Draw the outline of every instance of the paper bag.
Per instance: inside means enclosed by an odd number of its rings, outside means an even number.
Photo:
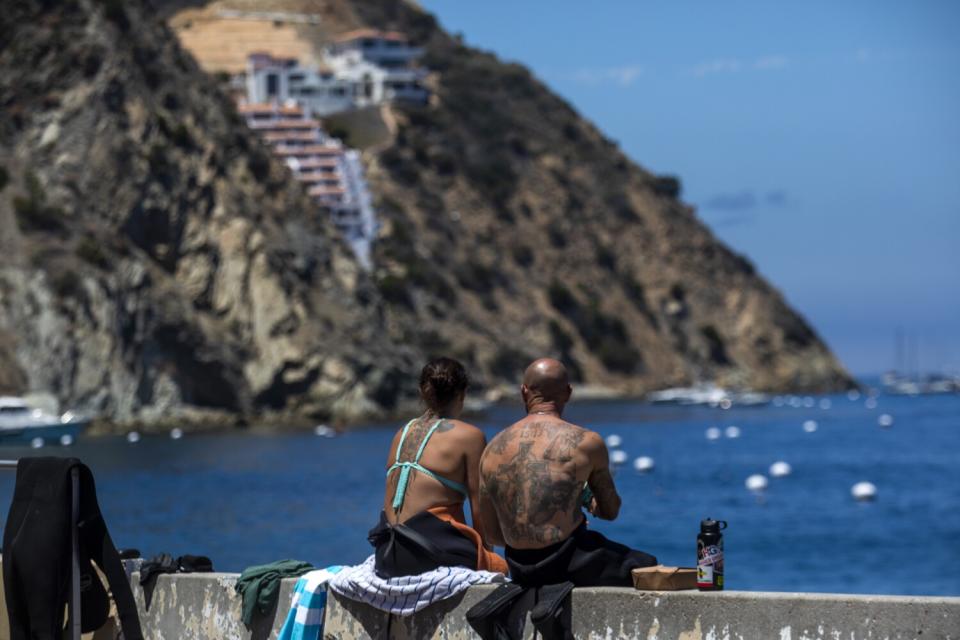
[[[652,567],[632,569],[632,576],[634,587],[639,590],[654,590],[659,591],[693,589],[697,587],[697,572],[695,568],[674,567],[661,565],[657,565]]]

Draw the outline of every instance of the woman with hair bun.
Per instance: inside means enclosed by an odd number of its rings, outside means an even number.
[[[393,438],[387,462],[385,500],[379,523],[370,533],[369,540],[375,548],[375,570],[380,577],[388,578],[420,574],[444,566],[460,566],[476,570],[507,572],[506,562],[484,542],[483,525],[479,515],[479,462],[486,444],[485,436],[478,428],[459,419],[469,381],[464,367],[456,360],[443,357],[428,362],[420,372],[419,391],[426,412],[409,422]],[[463,505],[469,498],[474,527],[467,526]]]

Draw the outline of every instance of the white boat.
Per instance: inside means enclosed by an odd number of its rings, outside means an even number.
[[[701,405],[718,405],[725,399],[730,399],[726,391],[714,385],[700,385],[693,387],[677,387],[648,393],[646,397],[648,402],[660,404]]]
[[[68,411],[59,416],[31,406],[23,398],[8,396],[0,396],[0,444],[8,444],[30,442],[38,437],[47,440],[58,440],[65,435],[69,435],[74,441],[83,428],[89,423],[89,419]]]
[[[748,391],[742,392],[727,390],[713,384],[703,384],[691,387],[673,388],[647,393],[646,401],[657,404],[669,404],[719,407],[728,408],[733,405],[746,406],[756,406],[767,405],[770,401],[770,397],[766,394]]]

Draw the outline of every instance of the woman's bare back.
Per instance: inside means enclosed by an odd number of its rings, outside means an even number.
[[[476,427],[460,421],[451,419],[441,419],[420,457],[419,464],[435,474],[465,487],[470,486],[469,460],[478,461],[483,449],[483,436]],[[438,506],[462,506],[466,496],[425,473],[411,469],[401,508],[395,512],[393,505],[401,474],[401,468],[396,468],[388,473],[385,487],[384,510],[390,523],[402,522],[427,509]],[[437,420],[421,417],[411,422],[399,456],[399,462],[414,462],[424,439]],[[387,460],[386,469],[390,469],[397,460],[397,450],[402,434],[401,429],[394,437]]]

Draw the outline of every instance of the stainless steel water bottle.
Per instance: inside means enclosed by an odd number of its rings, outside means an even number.
[[[702,521],[700,532],[697,537],[697,587],[702,591],[722,590],[724,586],[724,563],[723,540],[721,531],[727,527],[727,521],[717,521],[709,518]]]

